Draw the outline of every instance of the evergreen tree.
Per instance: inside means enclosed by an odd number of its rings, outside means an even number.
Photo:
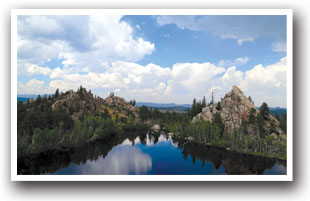
[[[197,107],[196,104],[196,98],[194,98],[193,101],[191,112],[191,118],[193,118],[196,114],[197,109],[195,108]]]
[[[222,111],[221,103],[219,100],[216,107],[216,109],[220,111],[221,109]]]
[[[222,123],[222,119],[220,114],[218,111],[214,116],[214,122],[217,126],[219,129],[219,137],[220,139],[223,135],[224,129],[224,124]]]
[[[269,133],[277,132],[276,131],[276,126],[274,122],[272,120],[270,123],[269,129]]]
[[[83,88],[81,84],[80,87],[77,91],[78,94],[83,101],[84,99],[84,97]]]
[[[55,98],[57,98],[59,95],[59,89],[57,87],[55,94]]]
[[[146,121],[148,118],[148,107],[144,105],[140,108],[139,113],[140,118],[142,121]]]
[[[203,97],[202,104],[202,108],[206,107],[206,99],[204,95]]]
[[[252,108],[251,109],[249,113],[249,121],[251,124],[255,124],[256,120],[256,109]]]
[[[36,98],[35,104],[38,106],[42,103],[42,99],[40,95],[38,95],[37,100]]]
[[[281,130],[285,133],[287,133],[287,113],[285,113],[281,119],[280,117],[280,126]]]
[[[280,121],[280,117],[277,113],[275,116],[275,118],[279,121]]]
[[[270,119],[269,118],[269,109],[267,103],[263,102],[263,103],[260,108],[260,115],[266,120]]]
[[[251,96],[248,97],[249,101],[253,103]]]
[[[265,127],[264,117],[262,115],[258,115],[257,118],[257,123],[259,134],[261,138],[264,138],[267,134]]]
[[[242,133],[245,135],[248,135],[248,126],[245,120],[246,119],[242,119],[242,127],[241,125],[242,129]]]

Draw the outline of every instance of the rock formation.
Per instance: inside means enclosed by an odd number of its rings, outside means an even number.
[[[102,101],[110,107],[114,107],[124,111],[128,113],[132,113],[137,119],[139,115],[138,107],[136,106],[131,105],[126,102],[125,99],[122,98],[114,95],[114,93],[110,93],[110,94],[106,99],[102,99],[104,100]]]
[[[153,131],[153,132],[157,132],[157,133],[161,130],[160,125],[156,124],[155,124],[149,129]]]
[[[61,107],[66,108],[71,114],[73,119],[77,119],[79,115],[83,114],[86,115],[92,115],[95,111],[101,112],[105,109],[114,110],[118,113],[122,113],[126,116],[130,114],[134,115],[137,119],[139,116],[139,112],[138,107],[128,104],[123,98],[116,96],[112,93],[105,99],[98,97],[94,97],[92,93],[87,91],[86,89],[81,87],[77,92],[70,90],[64,93],[61,93],[56,99],[52,105],[52,110],[55,110]]]
[[[254,136],[254,126],[249,123],[249,117],[251,109],[254,111],[255,117],[260,113],[255,107],[252,101],[247,98],[243,93],[237,86],[233,86],[232,90],[223,97],[218,103],[210,105],[202,109],[202,111],[191,120],[194,122],[200,119],[208,120],[212,122],[214,121],[215,115],[217,113],[219,113],[223,124],[224,124],[224,128],[227,133],[232,133],[233,130],[241,127],[243,121],[245,121],[247,125],[248,132]],[[272,121],[276,130],[271,133],[268,133],[268,135],[272,134],[276,138],[277,136],[283,134],[279,126],[279,121],[271,115],[269,114],[268,118],[265,120],[265,124],[266,130],[270,130],[267,128],[271,125]]]

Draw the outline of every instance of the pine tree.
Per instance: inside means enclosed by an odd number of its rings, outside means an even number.
[[[280,126],[281,130],[285,133],[287,133],[287,113],[285,113],[281,119],[280,117]]]
[[[202,104],[202,108],[206,107],[206,99],[204,95],[203,97]]]
[[[255,124],[256,120],[256,110],[253,108],[252,107],[249,113],[249,121],[251,124]]]
[[[265,127],[264,128],[265,124],[264,119],[262,115],[258,115],[257,118],[257,123],[259,134],[261,138],[264,138],[267,134]]]
[[[191,112],[191,118],[193,118],[196,114],[197,109],[195,108],[197,107],[196,98],[194,98],[193,101]]]
[[[216,109],[220,111],[221,109],[222,111],[221,103],[219,100],[216,107]]]
[[[55,94],[55,98],[57,98],[59,95],[59,89],[57,87]]]
[[[141,120],[144,121],[148,119],[148,107],[144,105],[140,108],[139,113],[139,115]]]
[[[260,115],[266,120],[270,119],[269,118],[269,109],[267,103],[263,102],[263,103],[260,108]]]

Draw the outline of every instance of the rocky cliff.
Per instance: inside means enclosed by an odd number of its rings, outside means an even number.
[[[195,116],[192,120],[194,122],[200,119],[208,120],[212,122],[215,120],[215,114],[219,113],[226,132],[228,133],[232,133],[234,129],[239,129],[245,122],[249,135],[255,135],[257,131],[254,124],[250,122],[250,113],[251,109],[255,117],[258,117],[259,112],[255,107],[252,101],[246,97],[243,93],[237,86],[233,86],[232,90],[225,95],[218,103],[210,105],[202,109],[202,112]],[[270,114],[264,119],[264,125],[267,135],[273,135],[275,139],[280,135],[282,135],[282,132],[279,126],[279,121]],[[272,124],[273,129],[269,129]]]

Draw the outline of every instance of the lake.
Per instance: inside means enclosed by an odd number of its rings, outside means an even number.
[[[94,143],[83,147],[65,152],[50,152],[42,154],[35,158],[26,158],[18,160],[18,174],[44,174],[67,175],[134,175],[138,174],[151,175],[201,175],[246,174],[246,175],[253,174],[280,175],[286,174],[286,161],[275,159],[239,153],[221,148],[199,144],[192,142],[182,140],[163,134],[123,134],[107,141]]]

